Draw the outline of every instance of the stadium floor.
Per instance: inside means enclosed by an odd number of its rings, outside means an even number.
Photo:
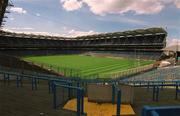
[[[83,78],[106,78],[111,77],[108,75],[112,75],[122,71],[126,71],[126,70],[150,64],[151,64],[155,61],[149,60],[143,60],[129,59],[106,57],[91,56],[79,55],[56,55],[54,56],[31,56],[22,58],[24,59],[24,60],[33,62],[42,66],[49,69],[50,68],[53,70],[62,74],[63,71],[66,71],[66,74],[67,76],[72,75],[78,72],[78,75]],[[73,70],[71,72],[71,69],[75,69]],[[98,75],[98,77],[96,76],[93,75]]]
[[[40,81],[40,85],[38,86],[38,90],[36,90],[32,91],[31,86],[31,82],[23,82],[23,87],[21,88],[16,88],[16,83],[14,80],[12,83],[11,81],[9,87],[8,85],[4,85],[4,84],[0,79],[0,116],[76,116],[76,113],[60,109],[56,110],[53,109],[53,101],[52,103],[53,98],[52,94],[49,94],[48,89],[48,84],[45,82]]]
[[[65,110],[62,110],[60,107],[57,111],[53,109],[52,99],[52,95],[48,93],[48,86],[46,82],[41,81],[38,85],[38,90],[34,91],[31,90],[31,82],[28,82],[24,83],[22,88],[16,88],[16,82],[10,82],[10,86],[4,84],[1,80],[0,83],[0,116],[41,116],[40,113],[43,113],[43,116],[76,116],[76,113]],[[148,91],[147,90],[146,88],[135,88],[134,95],[134,102],[132,106],[136,114],[136,116],[140,116],[142,107],[145,105],[155,106],[174,105],[180,105],[180,99],[178,100],[174,100],[175,94],[175,89],[163,88],[165,89],[160,91],[160,98],[159,102],[153,102],[152,99],[152,90]]]
[[[116,106],[115,104],[107,103],[102,103],[100,104],[92,102],[88,102],[88,98],[84,98],[84,111],[87,115],[88,116],[115,116],[116,114]],[[122,104],[121,107],[121,113],[120,111],[121,116],[135,116],[135,111],[134,113],[133,109],[130,104]],[[73,99],[71,100],[70,100],[67,102],[63,108],[64,109],[73,111],[77,111],[76,110],[77,99]]]

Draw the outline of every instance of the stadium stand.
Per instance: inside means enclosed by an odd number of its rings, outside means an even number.
[[[121,32],[117,32],[111,33],[92,35],[72,38],[63,37],[51,36],[36,35],[22,34],[2,31],[0,32],[1,36],[1,48],[30,48],[49,48],[74,49],[91,49],[89,50],[98,49],[108,49],[106,48],[113,49],[137,49],[146,50],[151,49],[156,50],[164,48],[166,44],[166,37],[167,33],[164,29],[160,28],[148,28],[150,29],[145,29]],[[13,43],[18,43],[16,44]]]
[[[158,59],[163,50],[160,50],[166,46],[166,40],[167,32],[162,28],[150,28],[148,29],[139,29],[121,32],[104,33],[100,34],[91,35],[74,37],[64,37],[44,35],[28,34],[11,32],[0,30],[0,53],[4,53],[6,54],[19,56],[26,55],[38,55],[55,54],[80,53],[90,51],[109,51],[109,53],[116,53],[123,57],[130,57],[136,54],[141,58]],[[8,0],[1,0],[0,5],[0,26],[3,27],[3,21],[4,21],[3,17],[6,18],[8,17],[3,14],[10,12],[6,10],[6,7],[13,6]]]
[[[169,81],[175,81],[180,79],[179,76],[180,78],[180,71],[179,73],[180,67],[178,66],[174,66],[176,67],[170,67],[157,69],[140,74],[136,75],[137,76],[133,76],[130,78],[124,80],[127,81],[166,81],[164,80]]]
[[[127,51],[92,51],[87,54],[91,55],[95,55],[98,56],[102,55],[106,56],[121,57],[126,58],[141,59],[149,59],[156,60],[161,58],[162,54],[162,52],[160,51],[155,51],[157,52],[153,51],[145,51],[137,50],[131,51],[125,50]]]
[[[159,59],[160,55],[164,51],[160,50],[166,46],[166,39],[167,33],[164,29],[160,28],[150,28],[148,29],[140,29],[131,31],[119,32],[100,34],[71,38],[63,37],[51,36],[35,35],[15,33],[10,32],[0,31],[0,52],[12,55],[20,56],[21,55],[38,55],[36,54],[43,55],[50,54],[73,53],[79,53],[91,51],[96,53],[100,53],[106,51],[107,53],[111,53],[115,55],[118,55],[122,57],[133,57],[138,56],[139,58],[148,59]]]
[[[56,76],[57,75],[43,74],[48,72],[38,67],[33,67],[25,62],[14,56],[35,55],[63,54],[74,54],[85,53],[90,52],[90,54],[100,54],[105,55],[110,54],[114,56],[129,58],[129,57],[137,59],[151,59],[156,60],[160,58],[162,54],[163,50],[162,50],[166,45],[166,39],[167,33],[164,29],[160,28],[150,28],[148,29],[139,29],[131,31],[108,33],[77,37],[72,38],[53,36],[49,36],[28,34],[8,32],[0,30],[0,66],[3,65],[0,69],[1,79],[3,83],[10,82],[12,76],[15,81],[11,81],[16,83],[17,89],[22,85],[23,81],[29,80],[32,86],[32,90],[38,89],[38,80],[44,80],[48,82],[49,92],[53,92],[54,108],[58,108],[58,105],[62,102],[64,106],[64,104],[69,98],[69,94],[68,96],[64,95],[69,93],[69,89],[80,90],[79,96],[77,90],[77,115],[84,114],[83,103],[83,93],[88,91],[84,91],[83,87],[86,89],[88,81],[84,80],[70,78],[66,79],[60,75]],[[176,66],[178,67],[163,68],[156,70],[154,68],[150,71],[146,72],[142,72],[142,74],[135,75],[131,77],[127,78],[123,80],[111,80],[106,82],[106,80],[94,80],[95,85],[99,86],[100,84],[104,85],[109,84],[110,89],[112,89],[112,98],[109,100],[115,101],[115,98],[117,98],[117,102],[116,115],[119,116],[120,114],[121,95],[121,91],[119,89],[116,97],[114,86],[122,83],[132,85],[130,82],[137,82],[142,83],[146,81],[152,82],[154,83],[153,87],[159,89],[160,86],[169,86],[166,84],[171,84],[172,87],[176,87],[176,98],[179,91],[179,80],[180,72],[179,74],[180,67]],[[0,21],[0,25],[2,26],[3,17],[5,12],[5,9],[8,4],[8,0],[1,0],[0,5],[1,14]],[[73,82],[77,85],[63,85],[69,82]],[[64,97],[62,101],[57,101],[62,97],[63,92],[65,93],[63,96]],[[165,81],[169,81],[173,83],[166,82],[168,83],[162,84],[159,84]],[[156,108],[155,111],[159,113],[159,108]],[[25,70],[18,70],[18,66]],[[153,95],[157,93],[153,88]],[[122,89],[122,102],[124,94]],[[37,73],[36,70],[40,70],[41,73]],[[145,114],[142,116],[150,116]],[[179,51],[176,56],[179,56]],[[139,84],[138,87],[142,85]],[[54,90],[57,89],[57,92]],[[3,66],[7,66],[6,68]],[[168,108],[168,112],[170,111]],[[176,109],[172,110],[175,111]],[[61,84],[58,83],[61,82]]]

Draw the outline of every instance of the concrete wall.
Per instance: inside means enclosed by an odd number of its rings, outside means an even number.
[[[88,84],[87,88],[87,92],[88,100],[94,102],[112,102],[112,87],[111,85],[95,84]],[[122,103],[133,104],[134,92],[134,90],[132,86],[126,85],[119,85],[116,87],[121,89],[122,96],[121,94],[121,101]],[[117,99],[116,97],[115,102]],[[117,95],[116,96],[117,98]]]
[[[126,85],[118,85],[118,87],[121,91],[121,95],[122,93],[121,97],[122,103],[128,103],[133,104],[134,94],[134,88],[132,86]],[[117,95],[116,94],[116,96],[117,96]]]
[[[88,99],[89,101],[98,102],[111,102],[112,100],[112,87],[108,85],[104,85],[100,84],[99,85],[95,84],[88,84],[87,89],[87,93]]]

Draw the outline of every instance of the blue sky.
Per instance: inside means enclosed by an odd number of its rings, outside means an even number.
[[[11,13],[7,14],[8,18],[5,24],[4,29],[19,32],[27,32],[47,34],[51,34],[63,36],[75,36],[87,34],[91,34],[105,32],[114,32],[118,31],[131,30],[139,28],[160,27],[165,28],[168,32],[168,39],[180,39],[180,0],[11,0],[15,6],[11,8],[8,8]]]

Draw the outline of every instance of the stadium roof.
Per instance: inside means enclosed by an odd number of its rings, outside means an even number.
[[[131,37],[141,36],[156,35],[163,35],[161,34],[165,35],[163,34],[167,35],[167,32],[162,28],[150,28],[146,29],[140,29],[132,30],[128,31],[120,32],[106,33],[98,34],[83,36],[75,37],[76,39],[91,38],[98,38],[96,39],[106,38],[110,37],[110,38],[114,37],[112,38]]]
[[[43,39],[60,40],[86,40],[101,39],[105,39],[120,38],[135,37],[142,36],[146,36],[161,35],[165,35],[166,37],[167,33],[163,28],[149,28],[147,29],[139,29],[128,31],[120,32],[106,33],[90,35],[85,36],[71,37],[67,37],[53,36],[41,35],[31,34],[19,33],[3,31],[0,31],[0,35],[4,36],[13,37],[26,38]]]
[[[3,22],[4,14],[6,10],[6,8],[8,4],[8,0],[0,0],[0,27],[1,27]]]

